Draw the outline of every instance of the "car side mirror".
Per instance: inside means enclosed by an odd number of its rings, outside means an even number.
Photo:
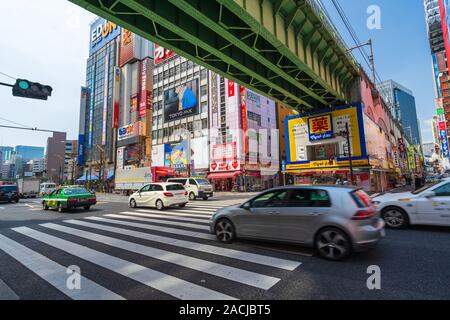
[[[243,204],[242,207],[242,208],[246,210],[250,210],[251,209],[251,205],[250,202],[247,202]]]
[[[432,198],[436,196],[436,193],[432,191],[428,191],[430,192],[426,192],[424,195],[424,197],[428,199]]]

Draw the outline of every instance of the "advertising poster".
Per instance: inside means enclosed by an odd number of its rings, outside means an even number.
[[[172,51],[168,49],[162,47],[156,44],[154,46],[154,63],[155,65],[159,64],[163,61],[175,55],[176,54]]]
[[[179,143],[165,144],[164,152],[165,156],[164,167],[171,167],[177,170],[183,170],[187,167],[188,159],[187,161],[188,156],[187,152],[188,144],[186,140]]]
[[[113,115],[112,120],[113,122],[112,127],[116,130],[119,126],[119,120],[120,98],[120,83],[121,71],[119,67],[114,67],[114,71],[113,92]]]
[[[369,164],[364,133],[364,128],[362,104],[357,104],[338,107],[333,111],[317,112],[290,117],[286,119],[287,170],[307,169],[324,167],[328,168],[349,166],[349,162],[348,155],[344,152],[348,150],[344,137],[334,135],[338,134],[342,135],[345,130],[347,123],[349,128],[352,159],[354,166],[365,166]]]
[[[164,118],[165,122],[176,120],[190,116],[195,115],[199,113],[199,102],[198,95],[199,91],[198,84],[198,78],[187,82],[186,84],[173,88],[169,89],[164,92]]]
[[[131,32],[123,28],[122,32],[120,42],[119,66],[122,66],[134,58],[135,54],[135,35]]]
[[[108,102],[108,98],[109,76],[109,58],[110,56],[108,52],[105,56],[105,64],[104,85],[103,104],[103,108],[102,135],[102,145],[106,145],[107,124],[107,118]]]
[[[138,135],[139,135],[139,123],[133,123],[135,124],[130,124],[126,126],[118,128],[118,141],[124,140],[128,138],[134,137]]]

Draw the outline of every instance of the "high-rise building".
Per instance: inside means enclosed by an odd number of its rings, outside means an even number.
[[[439,154],[445,158],[450,157],[448,139],[448,125],[450,122],[450,86],[448,64],[450,53],[450,46],[448,26],[449,14],[447,7],[447,1],[439,0],[424,0],[426,22],[432,58],[432,67],[435,86],[436,102],[436,115],[433,119],[433,129],[434,143],[441,149]]]
[[[47,145],[45,158],[46,168],[46,175],[51,181],[58,183],[62,183],[64,179],[63,173],[64,173],[65,154],[66,138],[66,133],[62,132],[54,132],[52,137],[47,138]]]
[[[421,136],[417,116],[415,99],[412,91],[399,84],[392,80],[388,80],[380,83],[379,88],[381,94],[388,105],[394,118],[400,122],[407,137],[413,145],[421,146]]]
[[[44,156],[44,151],[45,151],[44,147],[28,146],[19,145],[15,147],[15,151],[16,155],[21,157],[24,162],[37,158],[43,158]]]
[[[67,140],[65,146],[65,151],[64,172],[64,180],[71,180],[72,176],[73,165],[72,161],[77,157],[78,144],[78,140]]]
[[[10,160],[14,152],[14,147],[6,146],[0,146],[0,164],[5,161],[8,160]]]
[[[91,170],[93,174],[99,170],[101,163],[112,165],[114,158],[114,133],[112,121],[113,117],[113,94],[114,68],[118,63],[119,37],[121,33],[121,28],[114,24],[101,18],[98,18],[91,23],[90,34],[90,45],[89,56],[87,60],[86,84],[81,91],[80,124],[78,156],[78,165],[84,170]]]

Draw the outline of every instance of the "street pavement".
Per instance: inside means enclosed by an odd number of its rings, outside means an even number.
[[[208,219],[216,209],[242,202],[251,195],[235,195],[224,194],[209,200],[191,202],[184,208],[172,208],[162,212],[149,208],[129,209],[124,196],[98,194],[98,205],[89,211],[77,210],[67,213],[41,210],[39,199],[28,199],[15,204],[0,204],[0,299],[301,299],[450,299],[450,229],[421,227],[398,231],[387,230],[387,236],[376,249],[355,255],[343,262],[331,262],[320,259],[309,248],[252,241],[238,241],[230,245],[218,243],[208,232]],[[379,266],[381,273],[381,290],[367,289],[368,266]],[[81,289],[74,289],[67,285],[71,275],[67,269],[79,268],[81,275]]]

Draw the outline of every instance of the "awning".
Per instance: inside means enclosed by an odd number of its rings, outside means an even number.
[[[98,180],[98,177],[94,175],[87,176],[87,177],[84,175],[82,176],[75,181],[90,181],[88,180],[93,181]]]
[[[212,173],[208,175],[208,178],[213,179],[221,179],[232,178],[238,175],[240,175],[243,173],[240,171],[235,171],[233,172],[226,172],[216,173]]]

